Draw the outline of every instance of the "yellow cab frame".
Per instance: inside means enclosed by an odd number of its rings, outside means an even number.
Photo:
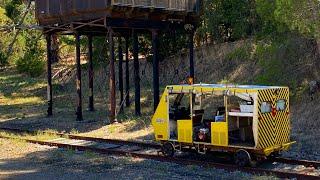
[[[162,96],[157,109],[152,119],[155,135],[155,139],[163,143],[170,142],[177,148],[196,148],[199,152],[204,153],[208,151],[220,151],[235,152],[240,149],[244,149],[248,152],[257,156],[266,157],[272,153],[276,153],[288,149],[294,142],[290,141],[289,95],[289,87],[266,86],[244,85],[203,84],[195,84],[193,85],[177,85],[167,86]],[[223,98],[223,106],[225,112],[220,121],[211,118],[208,129],[201,129],[209,132],[210,139],[203,142],[197,141],[195,138],[198,134],[194,132],[196,116],[202,124],[204,119],[195,114],[195,97],[205,98],[211,95],[217,95]],[[175,95],[177,99],[180,93],[189,96],[190,105],[184,112],[188,112],[190,106],[190,115],[172,120],[170,105],[174,100],[169,98]],[[239,105],[239,106],[252,108],[247,112],[243,112],[236,107],[237,103],[230,103],[231,99],[235,97],[241,100],[246,98],[247,102],[251,101],[252,105]],[[232,134],[236,134],[239,139],[248,137],[250,140],[250,145],[243,143],[233,143]],[[200,99],[200,106],[205,106],[202,101]],[[172,138],[172,134],[176,134],[175,138]],[[199,112],[205,111],[200,108]],[[213,110],[210,107],[206,109]]]

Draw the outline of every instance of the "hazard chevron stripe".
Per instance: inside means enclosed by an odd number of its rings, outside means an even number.
[[[273,147],[275,145],[279,145],[284,143],[289,142],[290,134],[290,129],[289,110],[289,88],[280,88],[278,89],[274,89],[258,90],[258,117],[259,115],[258,122],[258,143],[257,148],[261,149],[269,147]],[[281,111],[277,111],[274,117],[271,112],[267,113],[261,113],[261,108],[262,102],[267,102],[271,103],[272,107],[276,108],[278,100],[285,100],[286,104],[285,110]]]

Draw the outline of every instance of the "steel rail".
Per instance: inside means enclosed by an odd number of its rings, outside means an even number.
[[[0,130],[18,133],[21,134],[21,133],[34,134],[40,133],[45,134],[54,135],[71,139],[78,140],[84,140],[98,142],[110,143],[114,144],[118,144],[123,145],[123,144],[128,145],[133,145],[142,147],[157,148],[161,148],[161,144],[155,143],[151,143],[135,141],[129,141],[114,139],[101,138],[84,136],[78,135],[69,134],[52,132],[44,131],[34,131],[21,129],[13,128],[9,128],[5,127],[7,128],[0,128]]]
[[[98,142],[110,143],[114,144],[125,145],[132,145],[142,147],[156,148],[160,149],[161,148],[161,144],[156,143],[152,143],[133,141],[127,141],[123,140],[111,139],[92,137],[84,136],[69,134],[60,133],[44,131],[33,131],[14,128],[0,128],[0,130],[13,132],[20,133],[36,134],[40,132],[40,133],[54,135],[62,137],[66,137],[70,139],[79,140],[84,140]],[[303,165],[307,167],[312,167],[316,168],[320,167],[320,163],[319,161],[299,160],[280,157],[276,157],[271,159],[270,160],[270,161],[294,165]]]
[[[297,160],[293,159],[280,157],[276,157],[276,158],[271,159],[272,161],[277,162],[288,164],[295,165],[303,165],[307,167],[312,167],[316,168],[320,167],[320,162],[318,161],[301,160]]]
[[[235,165],[223,164],[219,163],[199,161],[180,158],[171,158],[158,155],[146,154],[128,151],[112,149],[104,149],[82,145],[78,145],[61,143],[44,141],[27,139],[21,139],[26,141],[26,142],[35,144],[44,145],[61,148],[73,149],[74,150],[95,152],[101,154],[107,154],[125,156],[148,159],[164,162],[168,162],[186,165],[196,165],[206,167],[217,168],[224,169],[228,171],[239,171],[246,172],[251,174],[274,175],[281,178],[285,178],[308,179],[319,179],[320,177],[316,176],[296,173],[290,172],[286,172],[264,169],[260,168],[244,167],[239,167]],[[0,136],[0,138],[13,139],[18,139],[20,138],[14,138],[10,137]]]
[[[40,133],[54,135],[71,139],[78,140],[82,140],[98,142],[110,143],[114,144],[125,145],[130,145],[149,148],[155,148],[159,149],[161,148],[161,144],[156,143],[152,143],[133,141],[127,141],[123,140],[111,139],[92,137],[84,136],[69,134],[60,133],[44,131],[33,131],[14,128],[0,128],[0,130],[7,131],[9,131],[17,133],[21,133],[36,134],[40,132]],[[299,160],[280,157],[276,157],[269,160],[272,162],[276,162],[294,165],[303,165],[307,167],[312,167],[316,168],[320,167],[320,163],[319,161]]]

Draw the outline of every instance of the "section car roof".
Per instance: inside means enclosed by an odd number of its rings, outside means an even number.
[[[200,87],[207,88],[215,88],[232,89],[237,89],[252,90],[256,90],[273,89],[287,88],[289,87],[279,86],[274,86],[256,85],[244,85],[226,84],[194,84],[192,85],[185,84],[181,85],[168,85],[168,87],[187,87],[202,88]]]

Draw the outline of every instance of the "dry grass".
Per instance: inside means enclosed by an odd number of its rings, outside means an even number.
[[[0,73],[0,126],[6,126],[25,129],[46,131],[51,132],[65,132],[73,134],[82,134],[97,137],[115,138],[124,139],[132,139],[148,137],[152,134],[152,128],[150,128],[150,121],[153,109],[152,102],[152,94],[150,89],[142,89],[141,93],[142,109],[142,117],[138,117],[134,116],[134,104],[128,108],[125,108],[125,113],[118,115],[118,119],[123,124],[113,125],[108,125],[107,112],[106,114],[107,104],[103,101],[109,101],[102,94],[108,94],[106,89],[102,88],[97,84],[105,84],[101,82],[104,79],[96,79],[97,83],[95,89],[96,89],[95,106],[96,112],[88,112],[84,109],[87,105],[87,98],[84,98],[83,110],[84,118],[84,123],[75,122],[75,95],[73,78],[62,88],[56,84],[54,86],[54,116],[51,118],[45,118],[46,106],[46,85],[44,77],[36,78],[32,78],[19,74],[12,68],[8,68]],[[43,135],[39,134],[30,138],[45,139],[50,138]],[[85,97],[87,90],[85,83],[83,93]],[[82,79],[87,79],[87,75],[85,72]],[[132,101],[133,89],[132,87],[131,96]],[[102,72],[97,72],[97,75],[102,74]]]
[[[93,137],[99,137],[110,138],[128,140],[138,140],[136,139],[145,140],[149,140],[153,139],[153,128],[150,126],[145,126],[145,124],[140,124],[139,122],[135,121],[127,121],[122,123],[109,125],[102,127],[99,129],[89,132],[80,134],[83,135]]]
[[[2,137],[6,138],[13,139],[13,141],[21,142],[25,142],[25,140],[35,140],[44,141],[56,139],[61,137],[56,135],[55,135],[51,133],[47,133],[39,132],[33,135],[29,134],[23,134],[9,133],[4,131],[0,131],[0,137]]]
[[[305,98],[302,102],[293,104],[291,109],[292,117],[291,115],[292,129],[292,139],[297,141],[297,144],[294,145],[291,150],[291,156],[301,157],[307,159],[316,160],[320,160],[320,154],[319,150],[320,146],[320,141],[317,140],[320,139],[320,129],[319,131],[320,123],[320,106],[318,105],[319,97],[313,101],[310,101],[309,98]]]

